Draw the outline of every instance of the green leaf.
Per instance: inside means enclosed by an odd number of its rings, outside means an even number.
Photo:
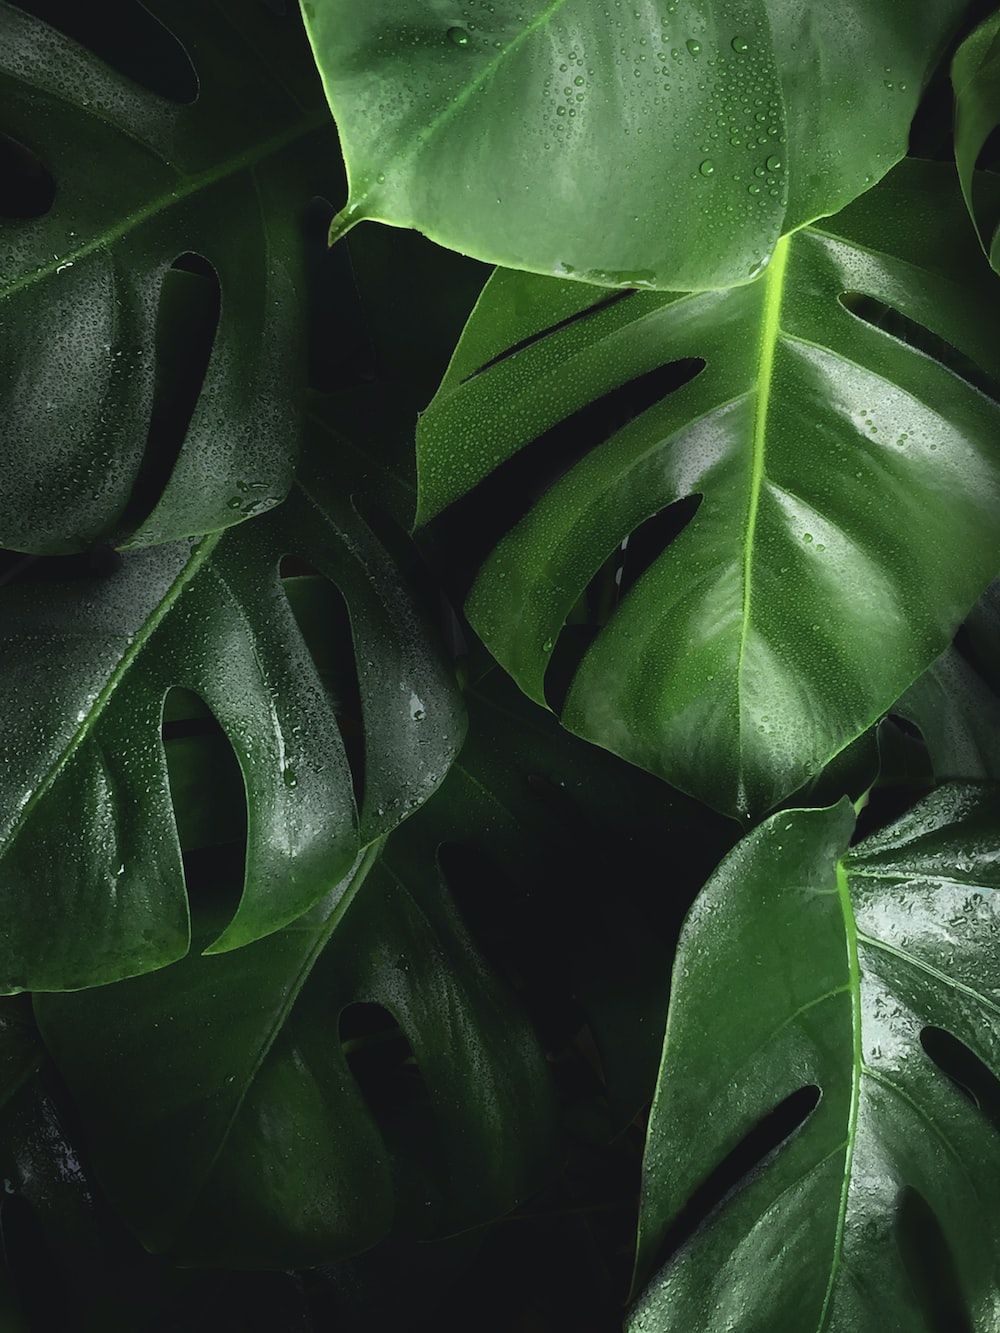
[[[960,1326],[983,1333],[996,1327],[1000,1235],[994,1203],[1000,1186],[995,1077],[1000,1068],[1000,909],[996,789],[944,787],[892,825],[848,851],[854,820],[848,802],[827,810],[781,812],[749,835],[721,865],[688,915],[677,958],[660,1081],[651,1116],[645,1161],[638,1272],[647,1276],[671,1240],[670,1225],[699,1186],[773,1108],[807,1085],[819,1090],[816,1108],[706,1219],[649,1283],[630,1321],[634,1333],[710,1333],[730,1327],[742,1333],[898,1329],[913,1333]],[[917,1294],[913,1251],[898,1231],[914,1207],[936,1228],[938,1261],[951,1265],[960,1309],[948,1324],[934,1322]]]
[[[11,4],[0,4],[0,75],[5,131],[31,180],[48,171],[56,186],[49,210],[22,206],[16,185],[0,210],[0,376],[6,445],[0,465],[0,546],[46,553],[80,549],[101,540],[140,546],[223,529],[278,503],[290,486],[299,441],[298,398],[306,290],[300,213],[313,196],[331,191],[330,174],[316,168],[337,151],[300,27],[255,3],[183,4],[154,0],[144,30],[124,48],[154,68],[165,52],[194,70],[196,100],[182,103],[138,84],[56,29]],[[200,367],[191,349],[207,338]]]
[[[669,966],[680,910],[732,839],[731,825],[689,799],[561,731],[553,717],[535,708],[496,670],[468,694],[470,733],[444,787],[402,834],[403,839],[425,838],[428,848],[459,845],[479,856],[452,877],[466,889],[466,899],[484,911],[491,869],[498,878],[494,911],[502,920],[505,956],[514,972],[544,992],[574,997],[599,1059],[612,1123],[623,1130],[650,1097],[665,1015],[662,979]],[[652,921],[643,893],[649,866],[660,856],[665,837],[685,847],[672,861],[667,901],[671,922],[665,930]],[[608,883],[618,886],[609,899]]]
[[[351,194],[334,234],[365,218],[420,230],[440,243],[497,264],[612,286],[691,290],[746,283],[772,255],[780,235],[846,205],[902,157],[922,86],[968,7],[966,0],[869,0],[849,12],[772,0],[719,0],[609,7],[604,0],[506,0],[430,5],[424,0],[302,0],[303,14],[343,144]]]
[[[685,497],[698,499],[697,513],[620,600],[575,671],[561,715],[566,726],[723,810],[738,814],[766,811],[808,779],[876,720],[943,649],[1000,564],[1000,408],[982,392],[1000,372],[1000,307],[946,166],[908,160],[879,187],[835,218],[783,240],[765,277],[747,288],[685,296],[639,293],[607,299],[574,284],[500,271],[491,279],[466,329],[447,376],[418,429],[419,519],[425,523],[490,477],[478,515],[495,530],[529,508],[485,560],[465,607],[477,633],[530,697],[543,703],[556,640],[591,578],[646,521]],[[623,425],[616,389],[653,405]],[[585,417],[602,413],[606,438],[592,446]],[[536,500],[549,473],[563,472]],[[893,329],[877,327],[887,310]]]
[[[0,698],[5,724],[0,749],[0,988],[47,990],[93,985],[160,967],[184,955],[189,945],[188,907],[160,729],[165,697],[173,686],[195,692],[220,724],[242,769],[248,809],[246,880],[239,906],[211,948],[229,950],[277,930],[311,907],[345,874],[362,847],[394,826],[437,787],[460,743],[465,723],[456,687],[408,576],[333,483],[310,464],[283,507],[249,524],[199,540],[127,554],[117,573],[75,584],[10,586],[2,596],[3,652]],[[341,591],[350,621],[347,652],[356,658],[361,717],[341,719],[362,731],[364,786],[362,809],[356,810],[353,775],[332,705],[282,590],[278,562],[287,554],[305,561]]]
[[[270,939],[220,957],[192,956],[172,968],[111,988],[35,999],[46,1042],[76,1097],[99,1177],[112,1202],[148,1247],[186,1263],[262,1267],[307,1266],[364,1250],[393,1229],[423,1238],[474,1225],[512,1208],[548,1168],[552,1120],[547,1068],[526,1023],[482,964],[449,903],[434,862],[394,858],[391,845],[380,860],[377,843],[313,911]],[[379,1124],[360,1093],[337,1029],[347,1005],[379,1004],[402,1030],[415,1058],[403,1104],[384,1108]],[[399,1037],[391,1029],[360,1040]]]
[[[671,866],[670,898],[679,898],[731,841],[731,825],[619,761],[569,736],[496,672],[470,692],[470,734],[439,792],[305,917],[267,940],[223,956],[199,956],[119,986],[34,999],[44,1035],[77,1104],[100,1179],[115,1205],[147,1244],[198,1264],[272,1265],[313,1263],[372,1245],[389,1230],[422,1239],[491,1220],[549,1181],[562,1158],[554,1143],[548,1072],[519,1008],[491,975],[492,964],[514,979],[550,1050],[560,1051],[586,1025],[601,1066],[612,1130],[622,1131],[652,1092],[665,1014],[663,985],[672,945],[636,913],[637,888],[666,831],[692,840],[691,855]],[[384,1095],[366,1112],[353,1077],[381,1045],[391,1052],[399,1035],[374,1029],[356,1037],[341,1023],[345,1005],[383,1005],[408,1039],[427,1094],[392,1104]],[[214,895],[200,898],[201,930],[211,934]]]
[[[925,743],[936,780],[1000,780],[1000,701],[997,691],[1000,656],[995,649],[1000,631],[1000,583],[993,583],[964,626],[965,652],[955,643],[916,681],[891,710],[918,728]],[[977,652],[977,644],[987,651]]]
[[[994,268],[1000,272],[1000,205],[995,197],[983,196],[977,183],[976,168],[981,152],[1000,123],[1000,10],[979,26],[960,47],[953,61],[952,74],[956,108],[955,131],[955,154],[964,196],[982,244]]]

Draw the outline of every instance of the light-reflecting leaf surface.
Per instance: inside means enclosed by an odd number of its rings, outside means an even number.
[[[343,143],[351,191],[342,226],[364,217],[419,229],[436,241],[497,264],[620,287],[696,290],[746,282],[772,253],[780,235],[843,206],[881,177],[902,156],[922,85],[968,7],[964,0],[850,0],[832,7],[803,0],[621,0],[369,0],[303,0],[303,12]]]
[[[979,253],[947,166],[910,160],[839,216],[783,240],[766,275],[751,287],[685,296],[639,293],[608,298],[575,284],[502,271],[491,278],[418,434],[419,519],[428,521],[487,481],[481,512],[496,527],[508,512],[489,497],[516,465],[520,489],[505,501],[515,522],[483,564],[466,603],[470,620],[491,651],[534,700],[545,701],[547,672],[564,625],[594,575],[645,523],[683,499],[699,501],[693,516],[622,597],[576,668],[561,714],[565,725],[727,812],[763,812],[796,789],[877,719],[945,647],[1000,563],[1000,409],[991,397],[1000,369],[1000,292]],[[615,394],[625,384],[652,404],[630,419]],[[606,413],[597,442],[583,419],[596,410]]]
[[[728,1327],[743,1333],[864,1333],[887,1329],[923,1333],[941,1328],[918,1295],[919,1259],[902,1230],[908,1208],[928,1209],[937,1231],[936,1251],[954,1271],[952,1327],[989,1333],[1000,1314],[996,1199],[1000,1184],[995,1093],[1000,1062],[1000,872],[996,788],[943,787],[895,823],[849,850],[854,820],[849,802],[827,810],[781,812],[750,834],[720,866],[691,910],[678,953],[660,1079],[647,1140],[638,1265],[643,1280],[661,1263],[672,1223],[699,1186],[770,1112],[805,1086],[818,1089],[818,1105],[721,1203],[652,1278],[629,1320],[632,1333],[712,1333]]]

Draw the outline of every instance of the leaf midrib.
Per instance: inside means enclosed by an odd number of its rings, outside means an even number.
[[[148,221],[194,195],[244,170],[250,169],[297,140],[305,137],[328,122],[328,113],[323,109],[308,116],[292,129],[271,138],[213,168],[181,180],[176,189],[159,196],[76,248],[55,256],[46,264],[22,275],[0,289],[0,302],[54,275],[60,268],[73,265],[100,249],[111,247]]]
[[[756,406],[751,446],[748,507],[743,539],[742,606],[736,673],[740,799],[740,804],[747,804],[743,786],[743,724],[742,683],[746,646],[751,624],[752,604],[752,582],[755,540],[761,492],[765,476],[767,432],[777,347],[781,332],[780,319],[786,282],[791,236],[784,236],[777,242],[765,279],[757,367],[755,378]]]
[[[31,793],[0,842],[0,859],[6,854],[35,809],[94,728],[118,687],[184,590],[197,574],[224,534],[224,530],[204,537],[195,547],[167,590],[138,630],[74,732]]]
[[[817,1333],[824,1333],[830,1311],[837,1277],[842,1263],[848,1204],[852,1181],[853,1161],[857,1135],[861,1081],[864,1066],[862,1040],[862,1006],[858,934],[847,874],[843,861],[838,859],[836,867],[836,887],[843,920],[848,962],[848,984],[851,996],[852,1040],[851,1097],[849,1108],[844,1169],[829,1278],[817,1327]]]

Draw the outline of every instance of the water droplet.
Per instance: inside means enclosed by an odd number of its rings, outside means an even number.
[[[781,170],[783,165],[782,159],[776,155],[772,155],[767,158],[765,166],[769,172],[777,172]]]
[[[746,53],[749,49],[749,43],[745,37],[741,36],[734,36],[731,43],[732,49],[736,52],[740,54]]]
[[[579,88],[584,86],[585,80],[583,76],[579,75],[574,78],[574,85]]]
[[[701,162],[699,169],[701,175],[707,177],[713,175],[715,170],[714,162],[710,159],[706,159]]]
[[[701,43],[694,39],[688,39],[686,43],[687,49],[692,56],[696,56],[700,54],[701,50]]]
[[[807,543],[812,543],[813,539],[813,535],[810,533],[803,533],[803,541]]]
[[[462,27],[455,26],[448,29],[447,35],[452,44],[459,47],[465,47],[469,45],[470,41],[469,33]]]

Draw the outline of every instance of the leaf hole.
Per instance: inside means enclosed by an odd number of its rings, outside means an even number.
[[[221,309],[221,284],[214,266],[201,256],[191,252],[180,255],[164,273],[157,312],[155,342],[155,378],[145,452],[121,526],[128,529],[147,517],[161,497],[174,471],[204,385],[219,325]]]
[[[462,562],[451,562],[468,571],[465,584],[456,589],[464,598],[475,572],[501,538],[527,514],[538,499],[591,452],[667,396],[692,381],[706,366],[702,358],[683,358],[637,376],[582,407],[522,447],[438,519],[434,526],[447,548],[454,541],[463,553]]]
[[[365,789],[365,728],[354,640],[347,604],[339,588],[300,557],[285,555],[280,562],[279,573],[286,598],[334,714],[351,771],[356,804],[361,810]]]
[[[152,92],[178,104],[191,104],[197,99],[199,88],[197,73],[183,44],[147,7],[136,0],[103,0],[97,17],[93,7],[74,0],[18,0],[19,6],[86,48],[118,72]]]
[[[584,656],[601,629],[607,624],[620,602],[652,564],[692,521],[702,502],[702,495],[694,494],[673,502],[649,517],[628,535],[594,575],[567,620],[557,639],[545,676],[545,693],[548,704],[557,714],[561,711],[574,677]]]
[[[996,1131],[1000,1133],[1000,1081],[990,1068],[966,1045],[947,1030],[932,1026],[923,1029],[920,1035],[921,1044],[926,1054],[938,1069],[956,1088],[989,1122]]]
[[[419,1151],[420,1133],[416,1125],[430,1125],[431,1100],[410,1042],[393,1013],[381,1004],[370,1002],[356,1002],[346,1006],[340,1013],[339,1040],[349,1069],[390,1153],[397,1162],[408,1158],[411,1145]],[[406,959],[399,958],[396,965],[403,971],[406,966]]]
[[[42,217],[51,209],[56,193],[56,184],[43,162],[29,147],[0,132],[0,217],[16,220],[27,220]]]
[[[994,401],[1000,402],[1000,383],[981,369],[977,364],[948,341],[887,303],[859,292],[843,292],[838,299],[842,307],[856,318],[924,354],[969,385]]]
[[[919,1192],[908,1186],[901,1190],[897,1200],[896,1236],[903,1264],[924,1314],[928,1333],[973,1333],[973,1325],[968,1305],[965,1299],[954,1257],[940,1223],[933,1210]]]
[[[808,1085],[793,1092],[770,1111],[717,1166],[697,1188],[672,1222],[664,1237],[652,1271],[657,1271],[687,1243],[711,1214],[754,1175],[801,1127],[819,1104],[821,1093],[816,1085]]]
[[[543,340],[565,329],[589,319],[599,313],[636,295],[635,291],[626,290],[614,292],[603,298],[541,330],[531,334],[506,348],[463,378],[462,383],[467,383]]]
[[[195,937],[204,932],[211,938],[219,933],[219,922],[230,919],[240,900],[245,874],[247,835],[247,801],[243,775],[229,737],[199,695],[182,687],[171,687],[163,701],[161,727],[172,804],[181,848]]]

